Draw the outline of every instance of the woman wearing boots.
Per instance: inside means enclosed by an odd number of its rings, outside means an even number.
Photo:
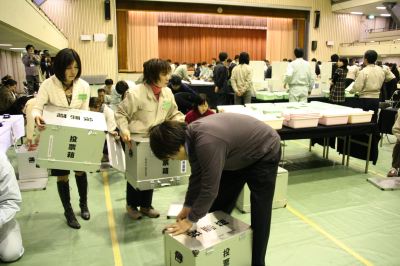
[[[151,127],[166,120],[173,120],[184,121],[184,115],[179,111],[172,92],[167,86],[170,76],[171,68],[168,62],[160,59],[150,59],[143,64],[143,77],[144,83],[132,90],[127,91],[123,100],[118,106],[115,116],[122,140],[127,143],[131,141],[130,137],[131,133],[147,133]],[[126,199],[126,207],[128,215],[134,220],[141,219],[143,215],[153,218],[157,218],[161,215],[152,207],[153,190],[140,190],[136,189],[127,182]]]
[[[61,107],[66,107],[76,109],[89,110],[90,87],[88,83],[80,78],[81,72],[81,63],[79,55],[72,49],[66,48],[57,53],[53,65],[54,71],[54,75],[44,81],[40,87],[32,113],[37,126],[41,131],[45,126],[45,122],[42,117],[43,105],[49,104]],[[60,170],[52,169],[52,175],[58,176],[57,181],[58,192],[64,209],[64,213],[68,225],[73,228],[79,229],[80,225],[76,218],[70,202],[69,174],[70,170]],[[80,198],[81,217],[85,220],[90,220],[90,215],[87,203],[87,195],[88,187],[87,176],[85,172],[75,171],[76,182]]]

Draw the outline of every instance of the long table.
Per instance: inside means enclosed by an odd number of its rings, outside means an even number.
[[[24,124],[24,119],[22,115],[11,115],[10,118],[4,118],[4,116],[0,115],[0,121],[2,125],[0,128],[0,152],[6,152],[10,146],[11,146],[20,138],[25,135]]]
[[[355,124],[337,125],[327,126],[319,125],[318,127],[310,128],[303,128],[295,129],[283,126],[283,128],[277,131],[281,138],[281,140],[310,139],[313,138],[323,138],[328,140],[326,143],[329,143],[329,138],[332,137],[343,137],[345,142],[344,146],[346,148],[342,155],[342,164],[344,164],[344,159],[347,154],[347,159],[346,166],[350,165],[349,164],[350,150],[350,145],[352,142],[357,144],[364,145],[364,143],[354,140],[350,136],[360,134],[368,134],[367,152],[367,156],[365,168],[365,173],[367,173],[369,164],[370,155],[372,139],[372,135],[375,131],[376,125],[375,123],[361,123],[359,124]],[[324,158],[325,156],[325,146],[324,148]],[[327,152],[326,155],[327,158]]]

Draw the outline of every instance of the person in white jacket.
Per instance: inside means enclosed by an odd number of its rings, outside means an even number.
[[[24,251],[19,224],[15,218],[16,213],[20,210],[20,206],[22,201],[20,192],[14,170],[8,159],[4,153],[0,153],[0,261],[5,262],[10,262],[18,260],[23,255]]]
[[[32,113],[37,127],[41,130],[45,128],[45,122],[42,116],[43,108],[45,104],[49,104],[57,106],[76,109],[89,110],[90,87],[88,83],[80,78],[81,72],[81,61],[77,52],[73,49],[65,48],[57,53],[53,66],[55,75],[45,80],[40,87]],[[57,185],[60,198],[64,208],[64,213],[68,225],[72,228],[79,229],[80,225],[76,218],[70,202],[69,174],[70,170],[52,169],[52,175],[57,176]],[[75,176],[80,198],[81,217],[85,220],[90,220],[90,215],[87,202],[87,195],[88,185],[86,173],[81,171],[75,171]]]

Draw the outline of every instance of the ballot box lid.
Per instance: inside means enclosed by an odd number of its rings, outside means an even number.
[[[200,251],[209,248],[218,244],[228,239],[239,235],[251,229],[249,225],[221,211],[215,211],[217,212],[210,213],[198,221],[196,225],[197,229],[177,236],[170,236],[183,245],[192,250],[198,250]]]
[[[104,115],[103,113],[87,111],[86,110],[74,109],[49,105],[45,105],[43,112],[43,118],[46,124],[69,127],[77,128],[81,128],[93,130],[103,131],[107,131],[107,127]]]

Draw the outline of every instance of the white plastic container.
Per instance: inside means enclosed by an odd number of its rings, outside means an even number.
[[[37,150],[28,151],[28,150],[24,144],[16,149],[18,168],[18,176],[20,180],[26,179],[47,178],[48,174],[47,169],[39,168],[36,167]]]
[[[355,112],[350,114],[349,116],[348,123],[351,124],[362,123],[366,123],[371,122],[372,115],[375,113],[372,111],[363,111],[361,112]]]
[[[297,118],[299,119],[295,119],[285,120],[283,121],[283,125],[284,125],[291,128],[302,128],[317,127],[318,125],[319,118]]]

